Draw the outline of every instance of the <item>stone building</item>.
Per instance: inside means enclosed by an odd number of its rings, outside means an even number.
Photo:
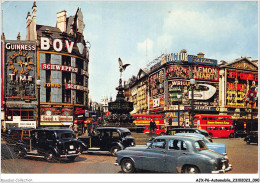
[[[84,126],[85,112],[88,108],[89,92],[89,75],[88,71],[89,59],[89,50],[90,46],[89,42],[85,40],[83,33],[84,28],[83,15],[79,7],[73,16],[68,16],[65,10],[57,13],[57,21],[56,26],[42,25],[37,22],[37,7],[35,1],[32,7],[32,16],[29,11],[26,18],[26,27],[27,33],[25,41],[11,42],[5,41],[5,45],[10,47],[10,52],[6,58],[7,67],[13,67],[10,69],[5,69],[10,71],[6,76],[6,82],[8,83],[10,79],[17,80],[18,78],[17,86],[6,86],[6,97],[18,95],[26,96],[26,98],[16,102],[18,103],[27,102],[26,108],[30,108],[28,115],[30,119],[38,122],[38,126],[68,126],[72,124],[74,119],[80,128]],[[37,94],[36,80],[40,80],[40,121],[37,121],[38,115],[38,103],[36,100]],[[7,104],[7,111],[13,111],[11,105]],[[25,104],[20,104],[21,112]],[[19,116],[18,114],[12,112],[12,116]],[[8,113],[7,120],[10,118]],[[16,53],[11,50],[15,49]],[[14,57],[14,61],[11,60]],[[24,114],[22,111],[20,114]]]

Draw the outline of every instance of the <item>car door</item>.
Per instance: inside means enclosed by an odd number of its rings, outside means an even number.
[[[155,139],[149,147],[143,152],[142,165],[143,169],[146,170],[152,171],[165,172],[165,154],[166,150],[165,148],[166,144],[166,140],[164,139]]]
[[[170,140],[169,140],[166,148],[165,159],[165,166],[167,170],[167,172],[171,172],[176,173],[177,171],[176,166],[177,168],[178,159],[179,159],[183,156],[187,155],[188,154],[187,149],[187,147],[184,141],[176,139],[172,139]]]
[[[109,130],[102,130],[100,138],[100,149],[103,150],[109,150],[111,145],[111,131]]]
[[[93,134],[90,136],[90,140],[89,143],[90,147],[100,147],[101,145],[100,144],[100,140],[102,133],[102,131],[100,130],[95,130],[95,134]]]

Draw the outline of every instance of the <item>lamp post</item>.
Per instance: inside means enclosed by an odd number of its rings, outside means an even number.
[[[72,113],[73,117],[73,120],[72,123],[73,121],[72,128],[74,131],[74,127],[75,113],[75,105],[74,107],[75,103],[75,99],[74,92],[72,94],[72,99],[73,111],[73,115]]]
[[[41,80],[36,80],[37,89],[38,95],[38,107],[37,105],[38,109],[38,114],[37,119],[38,117],[37,122],[38,124],[37,125],[38,127],[42,126],[40,124],[40,92]]]
[[[194,105],[194,86],[196,81],[194,80],[196,79],[190,79],[190,83],[192,91],[190,92],[192,92],[191,95],[192,99],[191,100],[191,122],[192,126],[191,126],[193,129],[194,125],[193,117]]]
[[[180,103],[181,95],[177,95],[178,101],[178,129],[180,126]]]

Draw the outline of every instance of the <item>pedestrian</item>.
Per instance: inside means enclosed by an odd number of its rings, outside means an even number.
[[[78,137],[78,127],[76,123],[74,126],[74,129],[73,129],[75,133],[76,137]]]
[[[152,124],[153,128],[153,133],[155,133],[157,128],[155,121],[153,119],[153,126]]]
[[[153,121],[151,119],[150,124],[150,133],[153,133]]]

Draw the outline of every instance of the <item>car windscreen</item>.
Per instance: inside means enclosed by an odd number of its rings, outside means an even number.
[[[123,137],[132,136],[131,133],[132,132],[123,132],[122,135]]]
[[[76,134],[71,133],[67,132],[69,133],[62,133],[59,135],[60,139],[72,138],[76,138],[75,135]]]
[[[204,142],[201,140],[197,140],[199,141],[195,141],[194,146],[195,144],[195,148],[199,151],[208,149]]]

